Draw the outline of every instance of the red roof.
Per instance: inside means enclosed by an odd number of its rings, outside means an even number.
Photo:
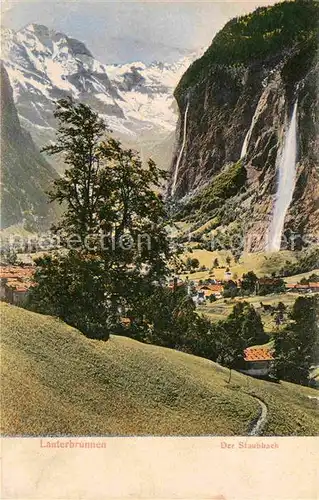
[[[259,278],[258,280],[259,284],[265,285],[270,284],[268,285],[277,284],[280,280],[280,278],[273,278],[265,277],[263,278]]]
[[[275,359],[273,357],[270,349],[266,347],[251,347],[253,348],[248,348],[244,350],[244,356],[245,354],[244,360],[247,361],[266,361]]]
[[[5,279],[16,279],[17,277],[17,275],[13,273],[7,272],[1,272],[0,277],[0,278]]]
[[[286,288],[291,289],[304,289],[315,288],[319,290],[319,283],[314,282],[312,283],[313,282],[306,284],[288,284],[287,283]]]
[[[223,291],[224,287],[223,285],[217,284],[209,284],[205,285],[201,285],[195,288],[198,290],[209,290],[213,292],[219,292]]]
[[[0,278],[8,278],[6,279],[15,278],[23,278],[32,277],[34,273],[34,268],[30,267],[10,266],[0,266]]]
[[[7,286],[13,290],[14,291],[21,292],[25,292],[29,290],[34,284],[30,282],[21,282],[17,280],[12,280],[7,283]]]

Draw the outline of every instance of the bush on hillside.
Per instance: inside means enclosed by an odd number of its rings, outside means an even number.
[[[309,381],[309,376],[311,367],[318,364],[319,334],[319,295],[312,297],[297,297],[290,316],[290,323],[282,330],[275,335],[275,342],[274,344],[275,352],[274,373],[278,378],[299,384],[308,385]]]
[[[284,277],[288,276],[292,276],[298,274],[302,274],[313,270],[319,268],[319,247],[317,246],[312,248],[305,250],[299,253],[297,258],[297,262],[294,263],[289,261],[286,262],[285,266],[280,269],[279,275]]]
[[[194,215],[197,211],[200,213],[207,214],[212,213],[213,210],[219,208],[221,204],[221,202],[235,195],[245,184],[247,177],[247,172],[241,161],[239,161],[231,166],[225,171],[216,176],[208,187],[204,188],[200,193],[192,198],[181,210],[181,215],[185,217],[190,214]],[[215,221],[214,227],[221,221],[218,217]],[[200,217],[197,213],[196,218]]]

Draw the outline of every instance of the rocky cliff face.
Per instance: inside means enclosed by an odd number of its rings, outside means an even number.
[[[317,118],[319,110],[318,89],[318,31],[319,9],[315,2],[298,1],[291,3],[285,2],[270,8],[260,8],[251,15],[231,21],[216,37],[211,46],[200,60],[196,61],[184,75],[175,92],[180,112],[179,129],[179,142],[172,165],[172,180],[174,175],[178,157],[183,144],[182,158],[179,164],[174,197],[179,200],[187,199],[206,185],[213,185],[215,177],[240,159],[247,173],[246,185],[233,199],[232,207],[233,217],[229,216],[223,222],[223,207],[207,216],[220,216],[221,227],[237,219],[244,227],[246,251],[265,250],[277,187],[277,171],[281,148],[296,99],[298,99],[297,127],[298,133],[296,182],[292,201],[285,219],[284,233],[293,232],[305,236],[318,236],[319,171],[318,166],[319,151]],[[185,112],[188,102],[186,141],[183,137]]]
[[[38,227],[45,227],[54,215],[54,208],[48,204],[48,199],[45,191],[57,176],[51,165],[46,162],[33,142],[30,134],[21,127],[13,99],[12,90],[6,70],[1,64],[1,78],[0,82],[1,88],[1,163],[1,228],[5,228],[11,225],[25,221]]]

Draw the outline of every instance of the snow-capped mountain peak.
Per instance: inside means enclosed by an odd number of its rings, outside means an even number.
[[[56,125],[53,115],[54,101],[69,94],[74,100],[87,103],[103,117],[115,134],[125,141],[131,143],[139,149],[143,149],[143,142],[160,141],[175,130],[177,116],[174,104],[173,91],[181,76],[197,55],[193,54],[173,64],[157,62],[147,65],[142,62],[136,62],[119,65],[106,65],[95,59],[85,44],[80,41],[42,25],[33,23],[16,32],[4,28],[1,33],[2,41],[2,59],[8,73],[13,90],[15,102],[22,125],[28,129],[36,143],[41,147],[54,138]]]

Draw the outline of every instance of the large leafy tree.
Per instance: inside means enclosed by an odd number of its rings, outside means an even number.
[[[58,100],[55,116],[59,123],[56,143],[45,148],[46,154],[63,156],[66,167],[64,177],[55,181],[50,194],[51,199],[60,203],[64,208],[64,214],[52,230],[58,235],[65,250],[51,257],[37,260],[36,285],[30,297],[31,307],[58,316],[91,336],[106,337],[102,329],[115,331],[119,326],[119,316],[129,312],[133,322],[137,323],[143,296],[153,293],[155,284],[161,283],[168,270],[168,263],[172,254],[166,227],[170,223],[160,191],[166,173],[157,168],[153,161],[149,160],[147,166],[143,165],[137,153],[130,149],[124,149],[118,141],[108,135],[105,123],[86,105],[73,103],[71,99]]]
[[[256,275],[253,271],[249,271],[247,274],[243,274],[242,281],[242,289],[250,293],[254,293],[256,291],[256,287],[258,280],[257,276]]]
[[[275,350],[276,356],[274,364],[274,371],[278,378],[305,385],[307,385],[309,380],[309,373],[311,366],[318,363],[319,315],[319,295],[312,297],[298,297],[295,302],[290,317],[291,322],[288,326],[277,333],[275,337]]]
[[[265,333],[260,316],[255,310],[253,306],[246,302],[239,302],[234,307],[232,312],[226,320],[218,322],[218,329],[219,331],[217,351],[218,352],[217,361],[223,365],[230,368],[230,378],[231,376],[231,369],[239,369],[244,367],[244,349],[253,345],[260,345],[268,341],[268,337]]]
[[[99,153],[101,140],[107,130],[106,124],[87,106],[83,104],[74,105],[71,98],[58,100],[53,116],[58,120],[57,139],[55,144],[51,144],[41,150],[50,155],[61,155],[66,167],[63,177],[55,181],[49,194],[52,201],[56,201],[64,205],[64,214],[58,225],[52,229],[59,231],[61,236],[77,235],[83,245],[85,238],[98,230],[98,221],[96,217],[97,210],[109,204],[108,200],[110,192],[107,171],[101,168],[101,158]]]

